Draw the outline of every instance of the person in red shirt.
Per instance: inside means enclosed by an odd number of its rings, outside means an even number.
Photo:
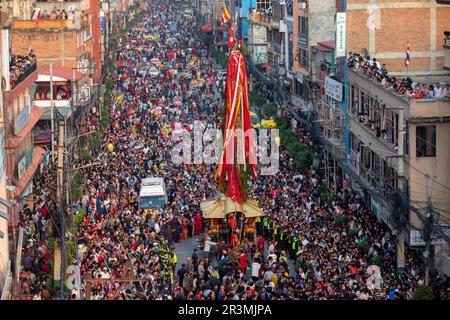
[[[258,244],[258,248],[262,253],[264,250],[265,244],[265,240],[263,235],[261,235],[260,237],[259,235]]]
[[[44,206],[42,206],[40,210],[41,211],[41,215],[44,220],[47,220],[48,209]]]
[[[247,269],[247,258],[245,252],[242,252],[239,257],[240,265],[239,263],[239,268],[241,268],[242,269],[244,274],[246,273]]]
[[[232,235],[231,244],[232,247],[235,247],[238,243],[239,242],[237,233],[235,231]]]
[[[202,218],[200,214],[197,214],[194,218],[194,234],[195,236],[199,236],[201,232],[202,228]]]

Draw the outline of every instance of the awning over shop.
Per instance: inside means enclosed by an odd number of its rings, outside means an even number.
[[[38,147],[33,148],[32,160],[28,167],[18,181],[15,187],[14,194],[14,198],[17,199],[21,197],[22,193],[25,189],[32,179],[39,165],[43,158],[46,151],[42,148]]]
[[[66,119],[66,120],[70,118],[72,113],[70,107],[55,107],[55,108],[59,115]],[[51,109],[45,109],[45,111],[41,117],[40,120],[51,120]]]
[[[210,22],[205,24],[201,27],[201,31],[205,33],[208,33],[213,31],[213,28],[211,23]]]
[[[227,214],[235,212],[240,212],[244,214],[248,218],[254,217],[265,216],[260,209],[258,204],[255,200],[249,199],[246,203],[240,204],[234,201],[229,198],[224,196],[220,196],[220,197],[202,202],[200,205],[204,218],[210,219],[217,218],[225,218]]]

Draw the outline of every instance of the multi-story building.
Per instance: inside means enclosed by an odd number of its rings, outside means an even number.
[[[446,70],[450,70],[450,25],[446,31],[444,31],[444,41],[443,45],[444,51],[444,64],[443,68]]]
[[[272,20],[270,12],[271,4],[271,0],[256,0],[256,8],[249,14],[248,25],[249,33],[248,31],[249,39],[248,46],[252,59],[252,61],[259,70],[263,71],[267,71],[268,55],[268,34],[272,24]]]
[[[10,293],[10,285],[8,285],[8,278],[10,281],[10,276],[11,271],[10,266],[10,259],[9,236],[8,230],[9,218],[8,208],[12,206],[7,199],[8,197],[7,192],[6,157],[5,146],[6,142],[5,137],[5,128],[7,128],[7,123],[3,108],[3,90],[0,90],[0,100],[2,106],[0,109],[0,297],[5,300]],[[7,15],[0,11],[1,23],[0,28],[3,28],[3,23],[7,21]],[[3,64],[6,60],[4,59],[0,59],[0,74],[3,74],[2,71],[4,67]],[[0,46],[3,42],[3,36],[9,33],[1,31],[0,34]],[[2,52],[0,50],[0,58]]]
[[[323,0],[319,1],[313,0],[295,0],[293,7],[293,42],[294,62],[292,68],[292,72],[293,76],[291,88],[292,96],[292,102],[303,109],[308,109],[306,102],[311,99],[313,83],[316,81],[315,74],[316,69],[315,64],[317,50],[313,49],[320,42],[326,41],[334,39],[335,27],[335,16],[336,0]]]
[[[450,102],[447,98],[424,99],[420,94],[413,99],[384,88],[390,86],[383,81],[383,86],[369,78],[370,73],[348,69],[346,56],[349,52],[358,53],[373,64],[373,58],[393,76],[406,81],[421,83],[427,88],[430,84],[443,86],[450,81],[450,73],[446,68],[445,55],[447,47],[445,31],[450,30],[449,7],[433,1],[417,1],[413,3],[377,1],[336,1],[335,35],[329,38],[337,40],[322,42],[308,49],[315,55],[315,65],[310,65],[311,78],[317,86],[316,94],[307,94],[314,102],[315,125],[321,126],[321,139],[325,152],[325,171],[333,177],[336,185],[357,190],[378,218],[388,224],[398,237],[398,256],[397,265],[400,272],[404,266],[404,243],[413,247],[425,245],[418,235],[422,228],[423,210],[429,199],[440,216],[437,222],[445,230],[444,220],[448,219],[449,179],[448,141],[450,135],[448,123]],[[410,202],[405,205],[404,224],[399,223],[398,204],[393,199],[396,194],[400,194]],[[435,254],[435,261],[442,266],[448,263],[448,254]],[[420,34],[414,33],[414,39],[405,36],[412,25],[421,26]],[[411,50],[409,67],[405,63],[407,45]],[[319,47],[333,48],[328,55],[329,61],[322,54],[327,51]],[[317,69],[319,59],[325,60],[325,65]],[[301,51],[306,38],[299,37]],[[446,252],[440,248],[437,244],[436,251]],[[306,6],[310,8],[313,1],[309,2]],[[300,14],[298,25],[302,24]]]
[[[293,10],[293,1],[265,0],[257,0],[248,15],[248,46],[255,65],[259,70],[264,71],[275,81],[285,80],[289,86],[289,82],[285,79],[293,77],[290,72],[293,62],[293,20],[292,16]]]
[[[450,126],[450,96],[439,98],[411,98],[386,89],[369,78],[366,72],[348,69],[348,93],[347,100],[349,115],[350,145],[349,180],[356,189],[361,189],[374,214],[394,229],[396,212],[391,202],[396,191],[402,192],[409,200],[411,208],[407,218],[405,242],[412,246],[420,246],[424,244],[420,237],[419,230],[423,228],[423,220],[426,215],[424,208],[429,202],[441,217],[435,222],[445,229],[450,210],[450,187],[449,156]]]
[[[444,63],[444,49],[442,45],[444,41],[444,32],[449,30],[450,18],[450,7],[442,1],[419,0],[408,2],[397,0],[388,1],[378,0],[371,1],[347,0],[347,52],[356,52],[363,53],[383,61],[392,74],[427,75],[435,75],[442,74]],[[409,46],[414,61],[409,66],[405,66],[405,50]]]
[[[18,55],[10,52],[9,37],[9,29],[3,28],[2,33],[2,41],[1,45],[2,65],[3,113],[5,139],[7,200],[14,205],[8,209],[10,226],[17,227],[19,220],[18,214],[21,207],[27,203],[32,192],[32,179],[45,153],[43,149],[34,146],[32,130],[44,111],[34,104],[34,98],[35,82],[38,76],[36,56],[30,55]]]
[[[98,74],[101,69],[99,19],[99,6],[98,1],[90,0],[71,0],[62,2],[55,0],[38,1],[25,0],[18,2],[25,3],[23,7],[32,6],[32,14],[13,11],[11,29],[12,35],[12,49],[19,54],[26,54],[31,48],[40,58],[40,65],[45,66],[51,63],[71,68],[85,68],[93,66]],[[66,14],[66,18],[62,18],[63,12]],[[13,2],[13,7],[20,6]],[[47,50],[50,46],[54,50]]]
[[[98,0],[79,0],[59,1],[51,0],[45,1],[19,0],[12,0],[11,40],[13,53],[24,55],[32,49],[39,58],[39,65],[42,67],[52,65],[65,68],[67,72],[71,74],[74,68],[85,75],[78,85],[82,87],[95,88],[99,81],[101,74],[100,19],[99,4]],[[14,10],[20,4],[16,2],[24,3],[23,8],[31,7],[31,13],[27,10]]]
[[[95,0],[77,0],[61,1],[51,0],[43,1],[39,0],[35,1],[28,0],[20,1],[23,5],[24,10],[16,10],[18,5],[17,0],[11,0],[10,4],[11,18],[11,34],[12,52],[21,55],[25,55],[32,50],[39,59],[39,66],[37,83],[38,89],[32,96],[36,100],[35,104],[44,110],[43,115],[34,131],[34,135],[38,144],[50,144],[51,99],[50,88],[50,78],[54,77],[55,81],[53,90],[55,110],[66,119],[71,115],[74,120],[78,119],[100,87],[102,75],[102,58],[99,2]]]

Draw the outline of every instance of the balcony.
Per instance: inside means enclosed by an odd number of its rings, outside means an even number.
[[[20,112],[15,114],[12,123],[10,123],[10,129],[12,134],[9,135],[5,146],[8,149],[16,149],[41,117],[44,112],[43,110],[34,106],[30,108],[26,107]]]
[[[330,75],[331,71],[331,64],[327,63],[321,63],[316,69],[316,80],[318,84],[322,87],[323,87],[325,82],[325,78]]]
[[[10,82],[11,90],[21,83],[36,71],[37,67],[36,63],[34,62],[29,63],[31,64],[20,66],[11,66],[10,71]],[[18,56],[13,56],[12,60],[13,59]]]
[[[25,189],[31,181],[35,173],[45,154],[45,150],[39,147],[35,147],[28,150],[25,155],[21,158],[17,164],[17,170],[15,175],[14,173],[13,183],[15,186],[14,194],[14,198],[19,198]]]
[[[36,63],[36,59],[30,56],[24,56],[12,55],[9,73],[9,83],[3,94],[4,94],[4,101],[7,101],[11,103],[16,99],[20,97],[20,94],[26,94],[27,90],[31,87],[36,80],[38,76],[37,68]]]
[[[266,27],[272,27],[272,24],[273,20],[271,15],[261,12],[255,12],[257,11],[253,12],[253,23],[256,24],[262,25]]]
[[[83,0],[35,0],[36,2],[36,7],[40,7],[42,14],[44,10],[47,10],[49,14],[53,9],[61,9],[59,10],[65,9],[66,11],[71,10],[84,10],[86,6],[82,6]]]
[[[372,123],[363,117],[355,115],[356,114],[349,113],[349,123],[350,131],[361,141],[366,145],[371,145],[372,147],[380,156],[385,157],[388,153],[393,154],[397,152],[397,146],[390,142],[386,136],[386,139],[380,131],[381,128],[376,128],[373,123]],[[383,149],[385,152],[380,153]]]
[[[65,118],[67,118],[71,116],[72,106],[72,98],[68,98],[70,99],[62,100],[54,100],[54,108]],[[51,118],[51,100],[35,100],[34,102],[35,106],[36,106],[43,110],[43,113],[40,119],[41,120],[50,120]]]
[[[416,119],[422,122],[425,121],[427,122],[450,121],[450,97],[445,97],[441,99],[430,99],[410,100],[409,109],[409,122],[414,123]]]
[[[21,30],[25,31],[30,30],[69,30],[80,29],[85,26],[86,26],[87,22],[85,19],[79,18],[70,19],[62,20],[63,19],[55,20],[13,20],[11,26],[12,30]]]

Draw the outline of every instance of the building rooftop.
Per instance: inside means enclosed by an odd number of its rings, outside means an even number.
[[[10,60],[10,85],[12,89],[24,80],[32,73],[36,70],[36,58],[32,50],[27,56],[17,55],[11,55]]]
[[[439,99],[450,100],[450,81],[434,81],[431,79],[426,82],[415,81],[409,77],[401,77],[390,76],[388,71],[384,65],[380,65],[380,62],[375,59],[370,60],[356,53],[351,53],[348,58],[348,67],[357,73],[363,76],[374,83],[378,85],[388,92],[408,101],[412,99],[418,100],[423,99]]]

